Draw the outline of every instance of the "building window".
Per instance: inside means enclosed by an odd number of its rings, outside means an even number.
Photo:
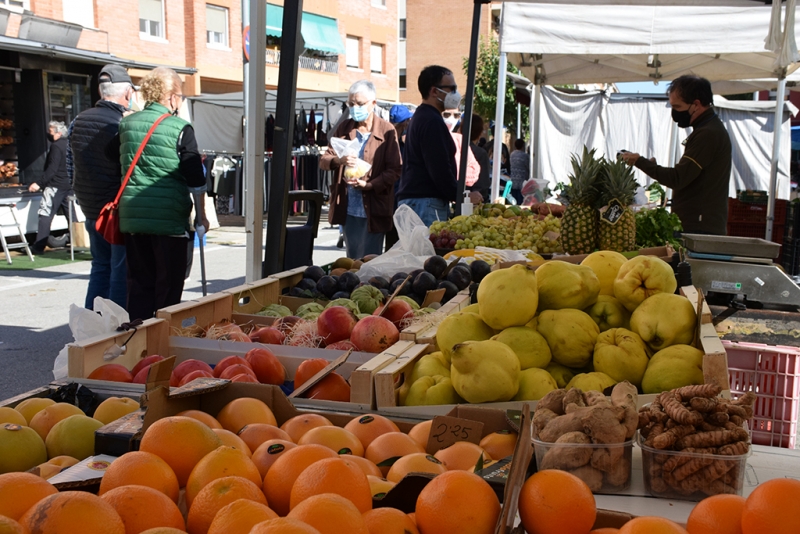
[[[407,88],[406,83],[406,70],[407,69],[403,68],[399,70],[399,76],[398,83],[399,89],[405,89]]]
[[[386,0],[371,0],[371,5],[375,7],[385,7],[386,5]]]
[[[139,0],[139,30],[141,35],[165,39],[164,28],[164,21],[163,0]]]
[[[406,39],[407,34],[406,25],[406,19],[401,19],[399,20],[399,24],[398,35],[399,39]]]
[[[27,3],[22,0],[0,0],[0,5],[5,6],[19,8],[28,8],[25,4]]]
[[[228,48],[228,9],[208,4],[206,4],[206,12],[207,42],[209,45]]]
[[[359,59],[360,55],[360,40],[358,37],[346,36],[346,67],[360,68],[360,63]]]
[[[63,14],[63,21],[78,24],[84,27],[94,28],[93,0],[62,0]]]
[[[384,48],[383,45],[371,44],[370,49],[370,69],[372,73],[380,74],[384,72],[383,65],[383,52]]]

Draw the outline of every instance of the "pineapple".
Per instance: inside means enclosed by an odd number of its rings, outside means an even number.
[[[570,184],[565,190],[569,199],[561,224],[561,241],[564,252],[571,254],[588,254],[594,251],[597,238],[598,212],[595,204],[598,196],[597,181],[602,168],[601,160],[595,159],[595,149],[589,150],[584,145],[583,154],[579,160],[577,154],[572,155],[571,162],[574,172],[569,176]]]
[[[633,169],[623,161],[615,161],[613,162],[605,162],[600,180],[601,200],[604,207],[600,210],[601,215],[598,225],[598,244],[600,249],[621,252],[634,250],[636,246],[636,226],[634,212],[630,209],[639,185],[635,179]],[[616,223],[612,224],[603,218],[602,213],[606,211],[613,200],[617,200],[623,209],[622,214]]]

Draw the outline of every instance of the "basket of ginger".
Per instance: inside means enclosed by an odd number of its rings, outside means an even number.
[[[639,434],[638,443],[642,450],[645,489],[653,496],[689,500],[701,500],[707,496],[719,494],[742,494],[747,457],[750,453],[750,438],[746,423],[752,417],[755,393],[749,392],[735,400],[718,397],[722,389],[715,385],[708,384],[683,387],[659,394],[654,402],[639,409]]]

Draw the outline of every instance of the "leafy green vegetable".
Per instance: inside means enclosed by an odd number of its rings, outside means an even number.
[[[642,248],[663,246],[669,244],[675,247],[681,247],[681,242],[673,236],[675,232],[680,232],[683,230],[681,222],[677,215],[669,212],[666,208],[659,207],[654,209],[642,209],[636,213],[636,245]]]

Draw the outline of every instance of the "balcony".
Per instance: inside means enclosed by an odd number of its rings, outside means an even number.
[[[338,62],[303,56],[300,56],[298,63],[300,69],[330,74],[338,74],[339,67]],[[266,65],[279,66],[280,62],[280,50],[266,49]]]

